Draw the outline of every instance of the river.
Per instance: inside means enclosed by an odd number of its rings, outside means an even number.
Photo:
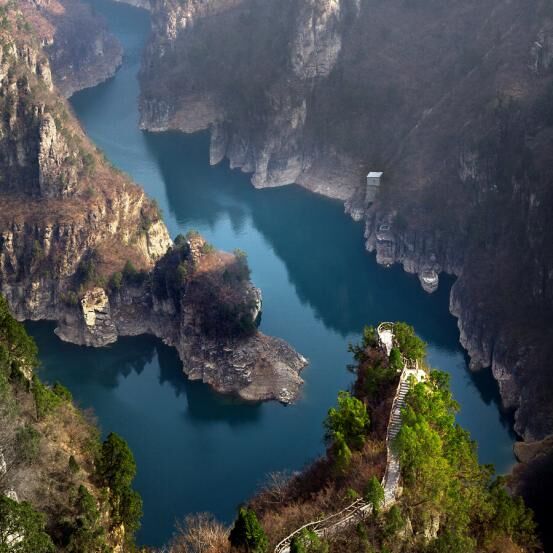
[[[41,374],[48,382],[58,380],[69,387],[81,407],[93,409],[104,434],[115,430],[130,443],[138,466],[136,486],[144,501],[144,516],[138,542],[158,546],[169,538],[176,520],[191,512],[208,511],[227,523],[232,520],[238,505],[255,491],[269,471],[299,469],[324,451],[322,421],[340,389],[347,388],[352,378],[345,368],[351,361],[347,344],[358,341],[363,326],[385,320],[407,320],[428,343],[430,364],[450,373],[453,391],[462,408],[458,418],[478,443],[480,461],[494,464],[499,472],[506,472],[513,463],[511,422],[500,412],[497,386],[489,372],[469,373],[455,320],[448,312],[448,296],[452,281],[445,279],[432,297],[423,292],[416,277],[403,273],[400,268],[383,269],[364,249],[362,226],[344,215],[342,205],[295,187],[257,191],[250,185],[248,176],[230,169],[226,163],[210,168],[207,135],[186,136],[178,133],[149,134],[138,130],[137,79],[141,53],[149,30],[149,17],[146,12],[107,0],[93,0],[94,8],[104,14],[125,49],[124,63],[114,79],[76,94],[71,101],[75,112],[92,139],[115,165],[130,174],[159,203],[172,236],[195,228],[220,249],[241,248],[248,253],[254,283],[264,291],[263,332],[284,338],[311,361],[303,374],[306,382],[299,402],[288,408],[275,403],[250,405],[213,393],[206,385],[186,381],[175,352],[151,337],[125,338],[108,348],[91,349],[63,343],[53,334],[53,323],[28,323],[28,328],[40,345]]]

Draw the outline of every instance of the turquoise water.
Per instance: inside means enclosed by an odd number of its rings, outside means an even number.
[[[172,236],[196,228],[219,248],[230,250],[239,247],[248,252],[254,282],[264,290],[263,332],[284,338],[310,359],[303,395],[295,406],[285,407],[277,404],[247,405],[217,395],[201,383],[191,383],[183,376],[176,353],[151,337],[125,338],[107,349],[89,349],[59,342],[50,323],[28,324],[40,347],[43,377],[50,381],[59,380],[69,387],[82,407],[93,409],[104,433],[115,430],[130,442],[138,465],[136,485],[144,500],[144,516],[139,542],[158,546],[170,537],[175,520],[190,512],[209,511],[230,523],[238,504],[252,494],[271,470],[298,470],[324,450],[321,422],[339,390],[350,384],[348,343],[357,341],[363,325],[386,320],[407,320],[429,344],[430,363],[451,373],[453,390],[463,409],[458,419],[478,441],[481,461],[494,464],[501,473],[512,465],[512,437],[508,422],[498,408],[497,386],[489,374],[469,374],[454,319],[448,313],[449,280],[432,297],[421,291],[417,278],[403,273],[399,268],[383,269],[364,250],[362,227],[345,216],[340,203],[309,194],[298,187],[255,191],[246,175],[230,170],[226,164],[209,167],[207,135],[185,136],[176,133],[150,134],[138,131],[136,75],[149,26],[147,13],[105,0],[94,0],[93,5],[108,18],[111,27],[125,47],[124,65],[114,79],[72,97],[73,108],[90,136],[116,166],[130,174],[159,203]]]

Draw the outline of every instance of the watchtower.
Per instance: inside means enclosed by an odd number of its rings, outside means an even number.
[[[377,193],[380,187],[381,182],[382,172],[369,172],[367,176],[366,195],[365,202],[367,206],[375,201]]]

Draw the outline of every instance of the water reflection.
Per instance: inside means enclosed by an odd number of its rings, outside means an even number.
[[[145,133],[145,144],[161,171],[170,210],[180,225],[193,226],[196,221],[213,229],[226,217],[237,235],[248,224],[253,225],[266,239],[275,253],[284,261],[289,279],[302,303],[310,305],[327,328],[337,331],[344,337],[358,332],[364,324],[390,318],[409,321],[428,340],[440,347],[457,350],[458,331],[454,320],[448,313],[448,297],[452,279],[444,278],[438,293],[430,297],[421,289],[416,276],[406,276],[399,266],[387,269],[377,266],[365,250],[361,225],[345,218],[342,205],[338,202],[315,196],[298,187],[258,191],[249,186],[247,176],[237,171],[230,171],[226,162],[211,168],[208,161],[209,144],[207,136],[189,136],[171,132],[160,134]]]

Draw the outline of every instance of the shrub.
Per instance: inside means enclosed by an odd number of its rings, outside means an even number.
[[[0,295],[0,340],[5,343],[9,344],[9,355],[11,368],[19,369],[24,366],[33,367],[37,366],[38,362],[37,356],[38,352],[35,342],[27,333],[23,325],[14,319],[10,312],[8,304],[4,297]]]
[[[105,534],[100,522],[100,514],[97,507],[95,498],[90,493],[83,485],[79,485],[75,507],[78,514],[73,522],[70,532],[71,532],[67,549],[67,553],[99,552],[97,553],[109,551],[105,539]]]
[[[55,382],[52,391],[55,395],[63,401],[68,403],[72,403],[72,395],[68,388],[64,386],[59,382]]]
[[[201,249],[201,253],[203,254],[207,254],[211,253],[215,251],[215,247],[211,244],[207,242],[205,242],[202,247]]]
[[[372,510],[374,514],[378,513],[384,503],[385,496],[384,489],[378,479],[374,475],[368,482],[365,490],[364,497],[366,501],[372,504],[373,508]]]
[[[238,516],[233,528],[230,533],[229,540],[232,546],[237,549],[249,553],[265,553],[268,549],[268,540],[266,535],[258,520],[254,511],[250,509],[240,508]]]
[[[338,396],[338,407],[330,409],[324,424],[326,429],[326,436],[329,441],[335,440],[337,435],[340,434],[348,446],[355,449],[360,449],[364,444],[369,424],[369,417],[365,405],[358,399],[354,397],[348,392],[341,391]]]
[[[178,249],[179,249],[183,248],[187,246],[187,239],[184,235],[180,234],[179,234],[175,237],[174,242],[174,247]]]
[[[404,323],[394,323],[394,335],[395,339],[398,344],[401,353],[408,359],[412,361],[419,361],[425,358],[426,354],[426,343],[416,335],[413,327]]]
[[[79,298],[78,294],[74,291],[70,290],[64,294],[61,295],[61,300],[65,303],[70,306],[77,306],[79,302]]]
[[[70,455],[68,462],[68,469],[71,474],[76,474],[80,471],[80,467],[75,458],[73,455]]]
[[[125,282],[131,285],[138,286],[142,285],[147,277],[147,272],[137,270],[133,263],[131,261],[127,260],[123,269],[122,277]]]
[[[344,438],[343,434],[337,431],[334,435],[334,439],[332,447],[332,457],[334,464],[334,470],[337,475],[344,475],[347,471],[351,463],[352,455],[351,451]]]
[[[18,460],[25,464],[31,464],[37,460],[40,452],[40,440],[41,436],[39,432],[30,425],[26,425],[19,429],[16,434],[16,448]]]
[[[189,275],[189,270],[188,265],[186,261],[181,261],[177,267],[177,272],[178,280],[181,285],[185,285]]]
[[[405,522],[402,514],[400,509],[397,505],[393,505],[386,513],[385,518],[384,528],[384,532],[385,536],[389,538],[394,536],[405,526]]]
[[[41,420],[58,407],[64,399],[55,393],[42,383],[36,375],[33,375],[32,384],[32,391],[35,402],[36,414],[37,420]],[[70,396],[70,394],[67,390],[68,395]]]
[[[250,279],[251,275],[251,271],[249,267],[247,256],[246,252],[238,248],[233,251],[236,260],[236,264],[235,273],[239,281],[246,281]]]
[[[196,238],[200,236],[200,233],[197,231],[193,229],[192,229],[188,231],[185,236],[186,241],[188,241],[194,238]]]
[[[110,276],[109,284],[108,284],[110,289],[116,291],[120,289],[122,285],[123,281],[123,273],[119,271],[112,274],[111,278]]]
[[[19,503],[8,498],[0,494],[0,551],[14,553],[54,553],[55,549],[54,545],[45,530],[45,519],[43,515],[34,510],[32,506],[26,502]],[[17,541],[13,540],[13,536],[18,536]]]
[[[403,362],[400,350],[395,347],[391,349],[389,360],[390,368],[397,372],[403,370]]]
[[[329,549],[328,544],[324,542],[316,533],[308,529],[303,529],[299,534],[292,539],[290,547],[290,553],[327,553]]]

